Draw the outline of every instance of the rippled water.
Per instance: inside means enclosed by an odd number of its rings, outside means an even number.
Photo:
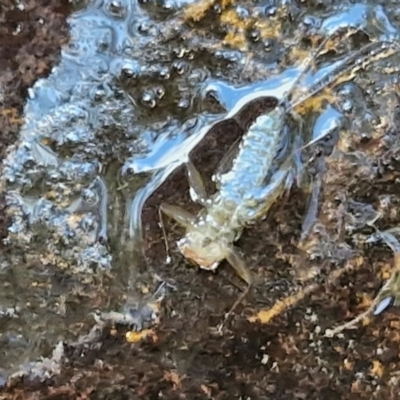
[[[89,314],[97,309],[120,309],[126,300],[127,281],[141,278],[142,260],[131,245],[140,233],[142,207],[145,201],[186,158],[214,124],[235,116],[244,105],[260,96],[282,97],[303,69],[296,56],[297,37],[328,36],[341,29],[358,28],[373,39],[397,39],[398,33],[389,20],[390,12],[381,6],[359,4],[328,9],[325,14],[311,10],[304,12],[291,1],[283,8],[246,2],[237,6],[234,1],[218,14],[226,31],[236,33],[235,41],[221,30],[214,14],[212,28],[183,20],[195,18],[186,9],[196,2],[183,1],[145,2],[116,0],[110,1],[92,1],[79,5],[69,19],[71,39],[62,52],[61,59],[48,78],[39,80],[30,91],[24,112],[25,120],[18,142],[12,147],[2,165],[1,178],[7,201],[7,212],[11,218],[7,243],[13,251],[11,257],[3,256],[0,273],[6,285],[0,296],[0,337],[4,370],[15,371],[24,362],[50,352],[59,339],[70,339],[87,332],[93,323]],[[345,122],[345,107],[357,107],[367,122],[372,117],[358,102],[357,86],[348,84],[342,88],[342,104],[325,106],[309,122],[313,137]],[[332,69],[337,58],[325,59],[316,70],[307,73],[301,83],[306,88]],[[294,23],[288,24],[285,12],[292,15]],[[303,43],[304,50],[311,52],[313,47]],[[256,28],[251,29],[246,22],[251,20]],[[275,32],[266,28],[267,24],[275,27]]]

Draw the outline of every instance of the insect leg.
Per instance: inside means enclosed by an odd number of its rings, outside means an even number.
[[[284,182],[282,191],[284,194],[283,202],[286,202],[289,198],[290,194],[290,190],[295,182],[298,188],[302,188],[304,183],[304,176],[305,176],[301,150],[303,144],[303,140],[301,135],[296,135],[293,140],[293,144],[291,150],[290,159],[292,159],[292,166],[289,167],[287,175]]]
[[[257,203],[255,207],[252,207],[252,211],[247,215],[247,219],[250,220],[257,219],[265,215],[266,213],[279,196],[282,194],[287,177],[289,172],[287,166],[286,168],[282,168],[273,174],[268,184],[258,190],[251,193],[251,202]]]
[[[242,137],[238,137],[230,147],[226,154],[224,155],[219,164],[211,179],[217,184],[217,188],[219,184],[220,184],[222,175],[229,171],[229,170],[232,166],[233,161],[236,157],[239,150],[239,146],[242,140]]]
[[[159,214],[163,213],[183,227],[188,228],[195,222],[195,216],[189,212],[178,206],[176,206],[166,203],[162,203],[159,207]]]
[[[228,262],[239,276],[239,277],[247,283],[247,288],[236,301],[231,308],[225,317],[227,318],[243,300],[249,292],[251,287],[253,283],[253,279],[251,275],[250,271],[246,265],[245,261],[239,253],[237,249],[232,248],[228,254],[226,259]]]
[[[206,200],[207,196],[203,181],[201,176],[199,172],[190,160],[186,162],[187,174],[188,179],[190,187],[190,194],[193,201],[198,202],[202,205],[205,205]]]
[[[160,226],[162,230],[167,255],[169,258],[169,249],[165,226],[163,219],[163,214],[167,215],[168,217],[172,219],[180,225],[186,228],[188,228],[194,223],[195,219],[194,215],[185,210],[180,207],[176,206],[166,203],[162,203],[159,207],[158,212],[159,216]]]
[[[310,233],[312,228],[317,220],[318,209],[319,203],[322,187],[323,176],[325,172],[325,159],[320,159],[317,166],[318,170],[314,180],[311,184],[311,194],[309,199],[309,203],[307,207],[306,215],[302,223],[302,231],[300,239],[300,245],[305,241]]]
[[[293,159],[293,167],[292,169],[293,181],[295,181],[298,188],[301,188],[304,180],[305,171],[304,163],[303,163],[301,150],[304,142],[300,135],[294,139],[294,150],[292,155]],[[286,185],[286,189],[291,188]]]
[[[285,184],[285,190],[289,191],[295,181],[298,188],[302,186],[304,175],[304,165],[302,159],[302,150],[304,142],[303,137],[303,131],[304,121],[300,114],[296,113],[295,111],[291,111],[291,115],[298,125],[298,127],[295,134],[288,132],[286,134],[287,138],[285,138],[286,142],[292,142],[291,146],[287,145],[290,148],[282,155],[285,156],[287,151],[290,151],[290,158],[293,160],[292,167],[290,167],[288,175]],[[285,126],[285,131],[289,131],[289,127]],[[290,137],[293,136],[293,139]]]

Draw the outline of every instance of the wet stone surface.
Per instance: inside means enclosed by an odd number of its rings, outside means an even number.
[[[292,85],[307,58],[328,34],[336,34],[293,92],[296,97],[331,71],[339,60],[374,40],[399,40],[399,3],[393,1],[342,6],[342,2],[173,1],[7,1],[0,6],[0,82],[1,182],[2,186],[0,276],[0,398],[37,398],[294,399],[396,399],[399,391],[399,313],[396,305],[333,338],[324,337],[324,331],[352,319],[367,308],[397,265],[391,250],[381,241],[370,239],[376,228],[384,230],[398,227],[399,113],[398,52],[344,75],[343,80],[299,104],[286,122],[293,135],[308,140],[324,138],[304,150],[300,164],[304,169],[304,179],[278,200],[265,219],[246,228],[237,244],[257,282],[221,331],[217,328],[245,286],[224,261],[215,273],[196,269],[179,255],[175,243],[185,232],[165,217],[171,261],[167,257],[157,209],[163,200],[195,213],[201,208],[191,201],[183,163],[188,155],[203,176],[208,194],[215,190],[211,178],[224,154],[257,116],[273,107],[268,95],[281,98]]]

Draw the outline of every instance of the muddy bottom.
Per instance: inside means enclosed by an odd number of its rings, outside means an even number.
[[[338,399],[398,399],[400,391],[399,373],[400,311],[395,307],[333,338],[324,337],[325,330],[350,320],[366,309],[381,287],[383,278],[393,263],[393,253],[383,245],[367,246],[362,236],[355,236],[340,228],[341,224],[360,222],[362,235],[368,235],[374,231],[356,218],[362,219],[361,204],[381,204],[383,194],[392,199],[379,225],[382,230],[397,225],[398,164],[375,141],[354,141],[365,155],[376,162],[379,157],[386,167],[371,180],[371,171],[366,164],[342,158],[326,157],[326,184],[322,193],[320,223],[311,232],[305,246],[298,246],[309,197],[306,189],[295,187],[274,205],[266,219],[246,228],[236,245],[245,257],[256,282],[248,295],[220,330],[225,314],[247,286],[224,261],[214,274],[191,266],[178,254],[175,243],[185,232],[171,220],[165,220],[171,259],[169,264],[158,218],[158,206],[163,201],[180,206],[194,213],[200,208],[190,200],[184,168],[177,170],[147,202],[143,212],[144,250],[147,264],[170,288],[160,307],[160,322],[141,340],[132,339],[126,326],[106,326],[95,340],[64,347],[62,368],[54,360],[54,377],[30,381],[16,379],[0,392],[0,399]],[[0,117],[0,157],[4,157],[6,149],[17,139],[27,90],[38,77],[46,76],[58,59],[60,46],[68,40],[65,19],[69,12],[68,1],[48,1],[41,7],[34,1],[27,1],[25,11],[16,11],[11,0],[0,6],[0,65],[3,72],[0,77],[1,98]],[[212,130],[192,154],[192,160],[203,176],[209,193],[214,190],[210,177],[225,152],[243,132],[234,123],[227,121]],[[292,298],[303,291],[305,296],[288,309],[265,321],[254,319],[260,310],[267,310],[283,299]],[[0,208],[0,238],[6,238],[8,223],[4,211]],[[20,22],[31,33],[17,37],[12,33]],[[356,201],[354,213],[348,206],[349,199]],[[0,350],[0,386],[6,385],[2,375]],[[0,241],[2,254],[11,251]],[[44,17],[46,24],[37,23],[39,16]],[[51,358],[51,349],[47,349],[46,356]],[[391,135],[398,141],[398,131]],[[88,325],[95,325],[90,315]],[[346,142],[338,145],[344,150]]]

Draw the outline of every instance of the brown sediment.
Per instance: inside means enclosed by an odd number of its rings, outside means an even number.
[[[237,245],[244,255],[252,272],[259,281],[221,334],[216,328],[244,287],[225,262],[215,273],[201,271],[188,265],[177,252],[174,243],[183,232],[170,221],[166,223],[172,252],[172,263],[167,265],[164,245],[158,223],[157,206],[164,200],[194,212],[200,208],[190,201],[184,169],[178,171],[147,202],[143,216],[146,239],[146,257],[160,276],[175,283],[177,290],[170,293],[162,303],[160,323],[156,327],[138,333],[119,325],[104,328],[94,343],[80,346],[66,345],[62,371],[44,382],[20,382],[0,393],[0,399],[102,399],[107,398],[152,399],[161,397],[167,399],[220,399],[245,398],[370,400],[373,396],[389,400],[397,400],[399,390],[398,373],[399,367],[400,321],[398,309],[393,308],[350,331],[343,331],[343,337],[329,339],[322,337],[325,331],[357,316],[379,290],[383,280],[391,277],[393,256],[390,249],[380,245],[368,246],[364,240],[371,232],[366,222],[359,240],[347,227],[356,220],[362,225],[363,209],[350,210],[349,200],[356,200],[358,205],[371,205],[383,215],[377,223],[382,230],[399,224],[398,180],[400,176],[397,156],[400,148],[395,111],[398,101],[390,95],[369,100],[374,113],[380,117],[379,123],[370,125],[371,141],[362,141],[360,131],[350,128],[342,135],[336,151],[327,160],[317,223],[303,247],[297,248],[308,198],[299,189],[293,189],[285,202],[276,202],[267,219],[247,228]],[[2,5],[0,13],[0,53],[4,69],[0,81],[5,94],[0,111],[1,157],[17,138],[27,89],[38,77],[46,75],[57,61],[60,47],[67,38],[65,19],[68,2],[53,1],[40,8],[37,1],[29,1],[26,11],[10,11],[8,4]],[[243,134],[243,129],[232,120],[215,127],[192,154],[193,161],[205,179],[209,193],[215,190],[209,178],[230,145]],[[333,100],[329,95],[303,105],[304,114],[318,110],[324,102]],[[18,37],[13,36],[14,22],[21,22],[28,33]],[[104,292],[81,292],[79,301],[86,302],[88,296],[100,299]],[[316,271],[305,282],[298,279],[299,268]],[[195,11],[191,20],[201,19],[213,2],[205,3],[208,7]],[[6,234],[7,224],[3,209],[0,219],[3,238]],[[45,26],[36,23],[39,17],[45,16]],[[222,2],[227,12],[232,2]],[[362,114],[351,117],[354,121],[364,118]],[[389,129],[395,129],[395,135],[389,135]],[[254,117],[246,115],[245,122]],[[390,196],[386,203],[382,196]]]

